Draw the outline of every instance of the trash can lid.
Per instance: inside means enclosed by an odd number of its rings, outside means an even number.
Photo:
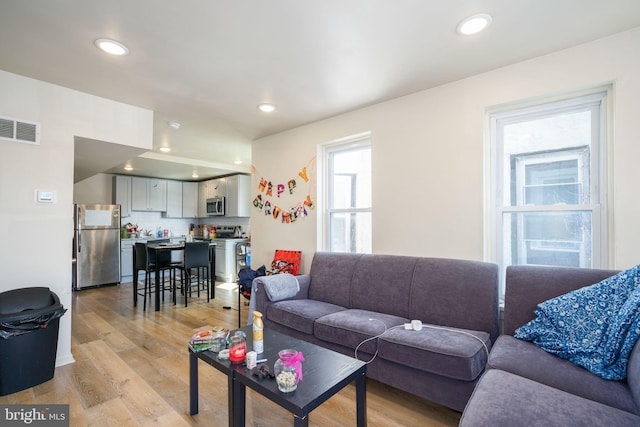
[[[18,313],[29,310],[36,310],[51,306],[56,302],[53,296],[53,292],[48,287],[33,287],[29,288],[23,288],[11,290],[0,293],[0,314],[9,314]]]

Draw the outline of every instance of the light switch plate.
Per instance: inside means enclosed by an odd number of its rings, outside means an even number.
[[[47,190],[35,190],[35,201],[38,203],[50,204],[56,202],[57,195],[55,191]]]

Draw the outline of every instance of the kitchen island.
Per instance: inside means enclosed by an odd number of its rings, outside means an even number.
[[[136,242],[140,242],[144,243],[155,240],[167,239],[163,237],[161,238],[150,236],[146,237],[128,238],[121,239],[121,283],[129,283],[133,281],[133,248]],[[180,243],[186,241],[186,236],[179,236],[175,237],[169,237],[171,243]],[[182,256],[179,252],[172,254],[172,261],[180,261]]]
[[[173,254],[178,251],[182,253],[184,252],[185,242],[177,242],[175,243],[149,243],[147,246],[148,250],[155,252],[155,259],[159,259],[160,252],[169,251]],[[161,288],[160,270],[159,266],[156,262],[155,275],[155,311],[159,311],[160,305],[160,286]],[[209,272],[214,271],[216,264],[216,242],[209,242]],[[213,278],[209,287],[209,295],[207,300],[215,298],[215,281]],[[134,270],[134,281],[138,280],[138,276]],[[137,293],[137,287],[134,283],[134,294]],[[175,302],[175,294],[174,296],[174,304]],[[186,293],[185,294],[185,298],[187,298]]]

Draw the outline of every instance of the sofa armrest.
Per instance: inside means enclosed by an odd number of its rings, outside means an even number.
[[[253,280],[252,287],[252,294],[251,298],[255,300],[255,309],[260,312],[265,316],[267,315],[267,307],[273,302],[270,301],[264,288],[264,284],[273,276],[260,276]],[[296,295],[289,299],[304,299],[308,298],[308,293],[310,281],[310,275],[300,275],[296,276],[300,289]]]

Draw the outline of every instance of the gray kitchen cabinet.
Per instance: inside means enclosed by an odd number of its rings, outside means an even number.
[[[226,216],[233,217],[249,217],[251,204],[250,193],[251,177],[247,175],[234,175],[226,178]]]
[[[215,272],[215,276],[217,280],[227,281],[226,274],[227,269],[226,266],[226,250],[224,240],[220,239],[215,239],[216,245],[215,253],[216,255]]]
[[[198,182],[198,217],[203,218],[207,217],[206,206],[206,200],[208,197],[208,181]]]
[[[227,197],[226,182],[227,178],[219,178],[210,181],[209,184],[210,185],[209,192],[209,198],[218,197]]]
[[[239,242],[246,242],[246,239],[212,239],[212,241],[216,243],[216,258],[215,275],[217,280],[221,280],[225,282],[233,282],[237,280],[236,244]]]
[[[177,181],[169,180],[167,183],[167,189],[166,212],[165,217],[170,218],[183,218],[183,184],[181,181]]]
[[[221,197],[225,197],[225,216],[234,217],[250,217],[251,197],[250,193],[251,179],[250,175],[233,175],[231,176],[205,181],[198,183],[198,208],[197,212],[199,218],[204,218],[208,217],[206,210],[206,200],[210,198]]]
[[[226,197],[226,187],[224,178],[199,182],[198,187],[198,217],[203,218],[208,217],[206,209],[206,203],[207,199],[217,197]]]
[[[131,209],[134,211],[152,211],[165,212],[167,208],[167,181],[161,179],[132,177],[132,198]]]
[[[145,178],[132,178],[132,205],[131,207],[133,211],[144,211],[148,210],[148,193],[149,179]]]
[[[133,278],[133,246],[135,242],[134,240],[130,240],[121,240],[121,283],[127,283],[132,282]]]
[[[167,184],[167,180],[153,179],[149,179],[148,196],[148,200],[149,210],[156,211],[166,211]]]
[[[198,182],[182,182],[182,218],[194,218],[198,217]]]
[[[132,177],[128,176],[114,175],[112,183],[112,203],[121,205],[121,218],[123,218],[131,216],[131,199]]]

